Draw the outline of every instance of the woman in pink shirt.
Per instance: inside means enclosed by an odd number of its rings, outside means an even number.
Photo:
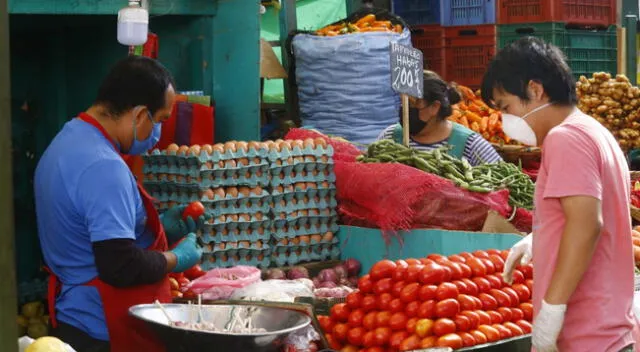
[[[484,101],[503,111],[503,127],[507,135],[527,145],[542,147],[542,163],[536,185],[533,233],[512,248],[505,269],[505,280],[510,281],[514,266],[533,257],[534,271],[534,324],[532,338],[534,348],[539,352],[555,351],[566,352],[606,352],[633,351],[638,329],[632,310],[634,283],[634,265],[629,208],[630,179],[625,156],[611,133],[594,119],[578,111],[575,81],[561,51],[556,47],[536,38],[527,37],[510,44],[499,52],[490,64],[482,82],[482,93]]]

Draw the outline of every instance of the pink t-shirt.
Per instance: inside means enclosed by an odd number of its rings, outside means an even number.
[[[571,196],[590,196],[601,200],[603,226],[599,241],[591,262],[576,290],[569,300],[563,328],[558,340],[559,352],[617,352],[634,342],[633,332],[635,324],[632,308],[634,288],[634,261],[631,236],[631,222],[629,212],[630,182],[629,171],[625,157],[611,133],[594,119],[576,110],[562,123],[551,130],[544,140],[541,166],[536,184],[534,225],[533,229],[534,285],[533,293],[534,315],[538,312],[556,266],[557,253],[565,223],[565,219],[559,198]]]

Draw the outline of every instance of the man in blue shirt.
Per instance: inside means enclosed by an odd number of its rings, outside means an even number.
[[[155,298],[163,296],[168,273],[185,271],[200,260],[201,252],[192,233],[169,252],[166,243],[175,243],[197,228],[192,218],[183,223],[180,206],[165,213],[161,223],[167,229],[166,235],[146,193],[141,189],[120,154],[138,155],[152,148],[160,137],[161,123],[170,117],[175,98],[173,79],[168,71],[155,60],[141,57],[129,57],[116,65],[103,82],[94,105],[78,117],[68,122],[53,140],[38,163],[35,176],[35,196],[39,235],[46,264],[60,284],[52,314],[56,335],[79,351],[109,351],[109,342],[115,351],[114,341],[134,340],[126,332],[118,331],[113,321],[119,319],[121,326],[131,323],[125,319],[114,295],[129,295],[146,303],[152,303]],[[152,293],[148,287],[157,286]],[[118,293],[121,287],[129,290]],[[112,312],[117,311],[118,319]]]

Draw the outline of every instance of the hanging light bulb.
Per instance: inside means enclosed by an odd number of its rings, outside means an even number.
[[[129,1],[129,5],[118,12],[117,36],[118,42],[124,45],[133,46],[141,45],[147,42],[148,31],[149,15],[147,10],[141,7],[140,1]]]

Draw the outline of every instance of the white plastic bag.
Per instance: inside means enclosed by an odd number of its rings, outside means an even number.
[[[18,342],[19,352],[25,352],[28,347],[36,341],[28,336],[24,336],[20,338],[19,337]],[[66,344],[65,343],[66,352],[76,352],[70,345]]]
[[[313,290],[313,281],[306,279],[299,279],[295,280],[268,280],[254,283],[245,287],[235,290],[230,299],[237,300],[265,301],[294,303],[296,297],[314,297]]]

